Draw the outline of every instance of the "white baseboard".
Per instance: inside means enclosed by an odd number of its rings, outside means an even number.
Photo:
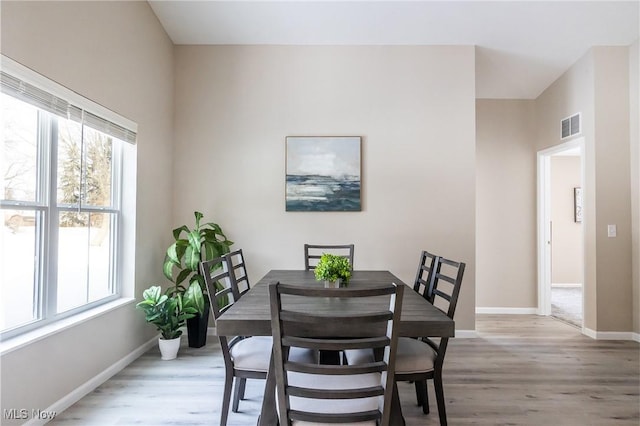
[[[583,327],[582,332],[585,335],[593,339],[597,339],[597,332],[593,330]]]
[[[476,330],[456,330],[455,333],[455,338],[477,338],[477,334]]]
[[[618,340],[635,341],[640,342],[640,334],[631,332],[601,332],[586,328],[583,328],[583,334],[593,339],[600,340]]]
[[[97,375],[54,403],[42,412],[56,413],[60,413],[78,401],[115,375],[158,343],[158,335],[154,337]],[[33,418],[23,425],[27,426],[45,425],[49,420]]]
[[[522,315],[537,314],[538,312],[537,308],[519,308],[497,307],[476,307],[475,314],[515,314]]]
[[[553,288],[580,288],[582,287],[582,283],[552,283],[551,286]]]

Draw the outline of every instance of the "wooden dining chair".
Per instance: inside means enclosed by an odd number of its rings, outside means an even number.
[[[433,379],[440,423],[443,426],[447,425],[446,411],[442,378],[442,372],[444,360],[449,339],[442,337],[438,342],[428,337],[417,339],[403,337],[398,340],[398,344],[395,369],[395,381],[413,381],[416,386],[416,396],[425,414],[429,414],[429,405],[426,387],[426,380]],[[426,299],[453,320],[466,264],[436,256],[435,260],[432,280],[426,295]],[[361,350],[345,351],[345,356],[349,364],[357,365],[369,362],[373,359],[373,353]]]
[[[259,379],[265,379],[268,369],[272,344],[271,339],[249,338],[242,336],[235,336],[230,339],[226,336],[218,336],[225,366],[225,380],[221,410],[220,425],[225,426],[227,422],[232,388],[235,380],[236,395],[240,395],[240,384],[238,380],[250,378]],[[212,311],[216,320],[234,304],[239,298],[237,289],[233,284],[225,256],[201,263],[200,268],[206,284]],[[234,406],[237,412],[238,401],[234,400]]]
[[[314,270],[323,253],[329,253],[342,256],[348,259],[353,272],[354,252],[354,244],[340,245],[322,245],[304,244],[305,266],[305,270]]]
[[[237,301],[251,289],[242,249],[238,249],[224,255],[222,265],[224,271],[228,272],[234,299]],[[239,406],[239,401],[244,399],[247,377],[240,376],[236,376],[235,381],[232,409],[233,412],[238,412]],[[271,344],[270,340],[261,337],[255,340],[265,344]]]
[[[271,283],[269,288],[277,396],[277,406],[281,425],[290,425],[294,422],[310,422],[316,425],[355,422],[364,425],[389,424],[394,378],[395,351],[397,343],[397,325],[401,313],[403,286],[393,284],[382,287],[325,289],[276,283]],[[290,354],[294,347],[315,350],[369,349],[382,352],[381,361],[374,361],[360,365],[329,365],[302,363],[291,359]],[[338,312],[323,313],[312,308],[318,299],[325,300],[335,298],[369,298],[389,295],[389,308],[384,310],[364,309],[357,314]],[[340,329],[347,321],[351,331],[360,330],[361,337],[339,338],[327,337],[327,330]],[[307,299],[310,308],[303,311],[289,309],[286,297],[297,297]],[[372,305],[365,300],[359,303],[364,307]]]
[[[220,425],[225,426],[227,422],[232,389],[235,381],[234,397],[232,410],[237,413],[240,399],[244,398],[244,390],[247,379],[265,379],[268,371],[272,349],[272,338],[268,336],[234,336],[230,338],[226,336],[218,336],[225,366],[225,380],[221,410]],[[229,266],[227,255],[200,263],[200,270],[205,279],[211,307],[215,321],[234,304],[242,294],[235,285],[230,273],[233,267]],[[293,355],[305,361],[314,362],[315,358],[312,351],[297,351]]]

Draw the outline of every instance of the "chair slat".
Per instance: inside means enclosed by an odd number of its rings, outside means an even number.
[[[224,306],[218,308],[219,314],[220,316],[234,305],[231,303]]]
[[[290,396],[295,396],[304,398],[321,399],[333,400],[340,399],[356,399],[380,396],[384,395],[384,388],[381,386],[377,386],[364,388],[344,389],[316,389],[293,386],[289,386],[286,393]]]
[[[451,301],[451,296],[448,294],[441,291],[437,289],[435,289],[434,292],[434,294],[438,296],[443,298],[448,301]]]
[[[455,285],[456,281],[456,279],[440,273],[441,274],[437,274],[437,278],[440,280],[443,280],[451,284]]]
[[[365,315],[361,315],[354,313],[338,313],[334,314],[328,313],[316,314],[303,312],[287,311],[283,311],[281,314],[281,320],[287,322],[316,324],[321,326],[320,322],[328,323],[333,322],[339,322],[348,321],[353,324],[373,323],[377,323],[390,320],[393,316],[393,312],[387,311],[377,312]]]
[[[377,410],[365,411],[361,412],[341,414],[342,413],[313,413],[290,410],[289,412],[289,416],[291,420],[314,423],[353,423],[371,421],[378,421],[381,417],[381,413]]]
[[[215,292],[215,297],[217,298],[221,297],[230,293],[232,293],[232,288],[230,287],[228,287],[221,290]]]
[[[389,345],[390,341],[388,337],[384,336],[366,338],[346,339],[323,339],[289,336],[282,337],[282,344],[285,346],[289,346],[323,350],[338,350],[372,348],[381,348]]]
[[[278,285],[278,290],[279,294],[283,294],[308,297],[346,297],[344,298],[362,297],[387,296],[394,293],[393,288],[388,286],[366,287],[348,288],[350,287],[340,288],[311,287],[307,285],[303,285],[285,284],[283,283]]]
[[[341,366],[317,364],[311,364],[292,362],[286,362],[284,366],[285,371],[313,374],[344,375],[350,375],[374,373],[380,373],[388,370],[387,364],[382,361],[363,364]]]

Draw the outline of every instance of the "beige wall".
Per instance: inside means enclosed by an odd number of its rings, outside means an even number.
[[[456,316],[458,329],[475,329],[475,152],[474,47],[239,46],[177,46],[176,51],[176,123],[174,213],[179,222],[190,221],[193,210],[200,209],[208,219],[216,221],[246,254],[250,276],[254,282],[271,268],[302,268],[304,243],[355,243],[355,267],[359,269],[389,269],[409,284],[414,278],[420,251],[426,249],[468,263]],[[286,213],[284,197],[285,137],[289,135],[362,135],[362,212],[345,213]]]
[[[173,46],[146,2],[3,2],[1,6],[1,48],[3,54],[102,105],[138,123],[137,204],[135,270],[136,296],[140,297],[143,288],[162,278],[161,267],[164,249],[169,243],[171,224],[173,77]],[[155,334],[132,303],[2,356],[1,363],[2,408],[45,409],[137,348]]]
[[[537,307],[536,276],[536,170],[534,101],[514,100],[477,100],[476,105],[476,184],[477,196],[476,253],[477,265],[476,306],[483,308],[533,308]]]
[[[629,135],[630,127],[629,104],[629,68],[627,47],[594,47],[595,88],[595,117],[596,193],[597,213],[596,217],[598,305],[598,331],[631,331],[632,325],[631,207],[630,178],[630,152]],[[607,224],[615,224],[617,228],[617,238],[607,238]]]
[[[574,222],[574,187],[581,187],[581,160],[579,156],[555,156],[551,158],[550,185],[550,209],[552,226],[551,284],[582,284],[583,275],[582,224]]]
[[[631,181],[632,225],[633,281],[633,329],[635,333],[640,333],[640,127],[638,118],[640,115],[640,39],[629,48],[629,77],[630,123]]]
[[[595,186],[595,173],[594,104],[594,86],[593,53],[589,51],[536,99],[537,133],[536,150],[542,150],[562,143],[560,132],[560,124],[561,120],[577,112],[581,113],[581,136],[585,138],[583,197],[583,207],[584,217],[583,222],[584,256],[585,267],[583,288],[584,302],[584,326],[589,329],[596,330],[597,326],[596,302],[597,302],[595,273],[596,269],[595,210],[595,197],[593,193]]]
[[[537,150],[560,144],[560,120],[576,112],[582,112],[582,135],[585,139],[584,225],[585,253],[584,301],[585,305],[585,328],[599,331],[631,331],[632,324],[631,241],[629,146],[629,78],[628,47],[596,47],[591,50],[546,90],[536,101],[537,128]],[[618,228],[618,238],[607,238],[607,224],[616,224]]]

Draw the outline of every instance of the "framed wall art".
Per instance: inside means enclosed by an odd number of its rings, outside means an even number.
[[[574,187],[574,222],[578,223],[582,223],[583,213],[583,206],[582,191],[581,187]]]
[[[328,137],[322,136],[291,136],[286,138],[286,211],[292,212],[313,211],[361,211],[361,137],[355,136]]]

